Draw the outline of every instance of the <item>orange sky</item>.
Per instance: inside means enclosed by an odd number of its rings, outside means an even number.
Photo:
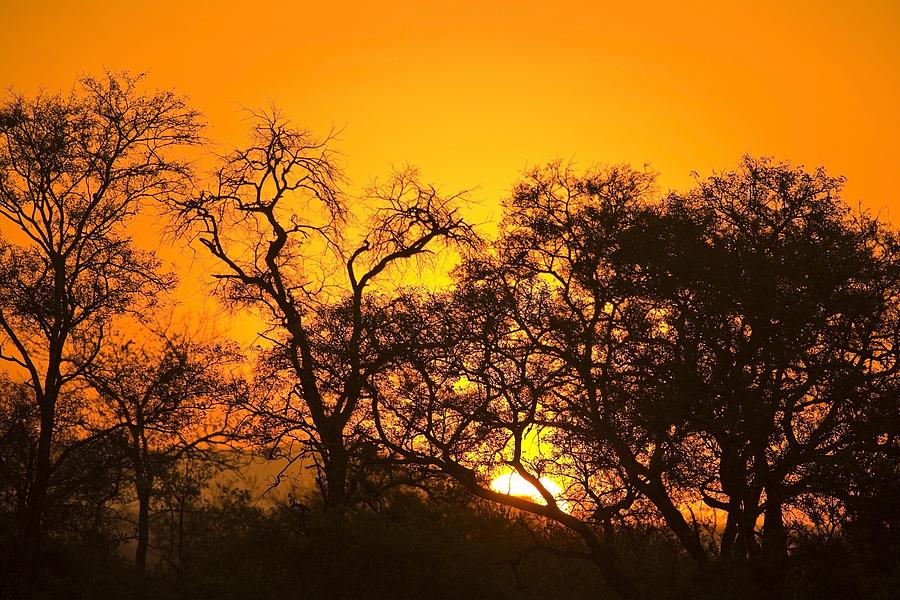
[[[900,7],[898,0],[855,2],[531,2],[388,3],[187,1],[121,2],[0,0],[0,86],[30,93],[39,87],[68,88],[76,76],[111,69],[150,70],[154,87],[172,87],[189,96],[211,125],[208,136],[233,144],[244,132],[239,109],[276,103],[299,124],[324,132],[333,124],[344,130],[339,139],[351,181],[360,186],[396,165],[414,164],[447,191],[475,187],[479,220],[499,216],[498,201],[523,167],[557,157],[572,158],[582,165],[598,162],[650,163],[665,188],[686,186],[690,172],[733,166],[742,153],[769,154],[811,166],[823,165],[849,179],[845,197],[899,221],[900,199],[895,182],[900,169]]]

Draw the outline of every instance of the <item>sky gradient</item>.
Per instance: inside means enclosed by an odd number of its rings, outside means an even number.
[[[479,187],[478,199],[494,204],[523,167],[553,158],[573,158],[581,165],[597,162],[650,163],[665,187],[686,185],[690,172],[733,166],[742,153],[769,154],[847,175],[849,194],[872,208],[896,210],[899,199],[893,188],[900,150],[900,2],[759,2],[755,7],[703,2],[655,3],[566,2],[454,3],[452,7],[417,2],[367,3],[289,3],[253,4],[234,2],[29,2],[0,0],[5,35],[0,36],[0,86],[22,90],[68,88],[77,75],[111,69],[150,70],[152,86],[177,88],[207,116],[211,138],[231,144],[241,140],[240,106],[255,108],[274,102],[299,123],[321,132],[334,125],[342,130],[340,143],[352,179],[357,185],[406,161],[420,166],[427,177],[449,188]]]
[[[111,70],[150,71],[150,86],[175,89],[188,96],[210,125],[206,135],[226,148],[244,140],[243,107],[260,108],[275,102],[296,123],[325,134],[332,126],[340,130],[338,146],[355,189],[407,162],[420,167],[425,178],[447,191],[473,187],[474,219],[491,223],[500,216],[499,202],[523,168],[555,158],[572,159],[582,168],[596,162],[645,164],[658,173],[661,190],[689,186],[692,173],[734,167],[742,153],[776,156],[812,167],[821,165],[848,178],[845,199],[898,222],[900,196],[895,188],[900,161],[900,2],[758,2],[754,4],[701,2],[517,2],[502,6],[482,1],[439,5],[417,2],[368,3],[254,3],[223,1],[91,2],[33,2],[0,0],[0,86],[31,94],[41,87],[67,90],[77,76]]]

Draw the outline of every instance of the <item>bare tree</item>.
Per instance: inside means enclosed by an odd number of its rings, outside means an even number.
[[[156,293],[172,284],[171,278],[158,273],[159,264],[153,254],[136,249],[124,227],[145,203],[175,193],[189,173],[186,164],[171,157],[173,149],[197,142],[198,116],[173,92],[142,93],[139,77],[110,74],[100,79],[83,78],[69,96],[41,94],[31,99],[14,95],[0,107],[0,215],[4,233],[0,246],[0,358],[24,373],[39,411],[39,442],[20,523],[19,541],[28,548],[38,536],[54,463],[54,433],[59,396],[66,386],[81,376],[101,348],[106,326],[112,318],[153,300]]]
[[[247,407],[256,417],[255,436],[275,454],[288,450],[291,460],[309,456],[315,461],[322,498],[328,509],[339,509],[351,501],[353,490],[348,487],[361,415],[359,409],[367,376],[386,361],[368,341],[380,324],[365,317],[371,289],[377,280],[386,281],[393,266],[425,256],[442,245],[472,246],[476,238],[457,210],[459,195],[444,197],[434,187],[423,185],[412,169],[396,174],[386,185],[374,186],[366,200],[367,218],[355,223],[341,193],[342,178],[328,145],[276,115],[257,115],[251,145],[227,156],[217,173],[215,187],[178,206],[181,227],[216,259],[220,294],[234,307],[260,308],[270,327],[263,335],[272,345],[263,363],[265,374],[279,376],[263,380],[272,387]],[[291,452],[292,443],[300,443],[300,452]]]
[[[99,435],[122,432],[122,449],[138,503],[137,541],[135,563],[141,573],[145,570],[149,545],[151,507],[157,479],[182,458],[189,456],[204,457],[215,462],[225,458],[219,452],[228,438],[228,414],[242,388],[239,381],[225,372],[237,364],[239,356],[234,348],[221,344],[202,344],[182,335],[159,334],[139,343],[132,340],[108,344],[85,373],[86,379],[99,396],[94,427]]]

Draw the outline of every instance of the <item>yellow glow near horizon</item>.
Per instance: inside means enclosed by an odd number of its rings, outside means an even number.
[[[492,490],[500,493],[527,499],[540,504],[546,504],[546,500],[533,485],[516,472],[509,472],[495,477],[489,486]],[[567,513],[570,509],[568,503],[562,499],[563,490],[561,486],[551,479],[546,477],[542,477],[538,479],[544,488],[553,495],[559,508]]]

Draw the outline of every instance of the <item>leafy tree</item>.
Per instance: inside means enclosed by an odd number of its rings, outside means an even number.
[[[158,273],[158,262],[152,254],[136,249],[124,226],[145,202],[170,195],[186,180],[187,166],[172,157],[172,149],[197,142],[198,116],[173,92],[142,93],[138,77],[111,74],[99,79],[83,78],[69,96],[41,94],[32,99],[14,95],[0,107],[0,219],[3,223],[3,237],[0,241],[0,358],[24,373],[39,413],[37,449],[29,480],[19,540],[27,548],[38,537],[54,465],[54,437],[57,426],[57,404],[66,386],[81,376],[102,346],[105,328],[112,318],[151,301],[172,279]]]
[[[60,540],[73,540],[82,545],[109,551],[117,545],[116,514],[112,508],[122,490],[120,463],[114,436],[84,436],[85,398],[78,390],[66,390],[58,399],[54,442],[59,454],[48,491],[42,522],[45,536]],[[0,575],[0,595],[16,597],[26,595],[20,586],[29,586],[29,577],[16,576],[22,557],[16,555],[12,543],[19,532],[28,497],[30,477],[37,452],[39,437],[39,414],[30,385],[13,381],[4,376],[0,381]],[[30,561],[29,566],[39,567],[36,561]]]
[[[419,336],[441,338],[445,344],[432,351],[407,343],[414,351],[394,363],[396,368],[373,381],[374,419],[384,443],[403,459],[439,469],[455,477],[476,495],[555,520],[581,536],[589,558],[600,568],[608,583],[625,598],[637,594],[616,559],[613,523],[619,523],[638,498],[655,502],[658,510],[687,532],[685,540],[702,560],[704,553],[665,486],[666,462],[660,460],[670,429],[660,424],[639,425],[630,389],[634,387],[625,322],[644,307],[625,305],[626,275],[615,261],[616,245],[644,208],[654,181],[651,175],[624,167],[598,170],[580,178],[559,163],[532,171],[515,187],[494,253],[469,261],[457,274],[457,291],[421,304],[415,319],[431,327]],[[504,466],[536,489],[536,498],[515,497],[490,488],[491,479]],[[563,499],[554,494],[547,481],[548,476],[565,485]]]
[[[166,562],[181,578],[184,574],[185,547],[190,545],[192,534],[190,522],[191,515],[202,506],[204,492],[211,489],[211,483],[217,473],[221,464],[205,459],[201,456],[186,454],[159,475],[159,486],[156,492],[162,519],[154,522],[157,539],[159,539],[163,557]],[[240,490],[232,492],[236,496],[244,494]]]
[[[85,377],[99,397],[94,427],[99,434],[114,434],[122,442],[121,447],[138,502],[137,542],[135,562],[140,571],[145,571],[149,546],[151,506],[158,479],[183,457],[204,455],[216,460],[216,444],[226,441],[228,433],[227,413],[241,390],[239,383],[224,372],[238,363],[236,350],[219,344],[201,344],[184,335],[174,336],[162,334],[141,343],[130,340],[107,345],[85,372]]]
[[[833,495],[821,473],[856,455],[885,456],[886,447],[896,443],[897,385],[897,237],[882,224],[845,206],[839,199],[840,180],[768,160],[746,158],[737,171],[715,175],[687,193],[652,201],[652,176],[622,166],[577,175],[558,163],[531,171],[514,189],[494,254],[468,261],[458,272],[456,291],[409,304],[410,320],[425,324],[404,343],[411,350],[371,380],[374,420],[382,441],[398,458],[450,474],[478,496],[552,519],[578,534],[610,585],[625,597],[637,594],[616,557],[616,539],[629,526],[662,525],[697,564],[707,562],[714,541],[727,556],[746,557],[768,547],[776,557],[787,552],[789,518],[802,527],[806,500]],[[534,498],[512,497],[488,485],[502,466],[512,470],[537,490]],[[704,530],[704,513],[725,514],[724,530]],[[563,494],[555,493],[545,477],[563,484]],[[443,345],[416,344],[422,339],[442,339]]]
[[[788,543],[786,518],[800,517],[806,497],[833,498],[839,490],[827,488],[825,473],[861,452],[872,457],[876,447],[871,428],[883,435],[883,445],[897,444],[887,438],[898,410],[898,294],[900,287],[900,238],[876,219],[848,208],[839,197],[843,180],[830,177],[821,169],[809,172],[789,164],[747,157],[736,171],[713,175],[688,193],[667,198],[662,219],[648,224],[631,260],[641,265],[644,288],[667,325],[660,358],[647,375],[666,383],[656,391],[659,411],[680,406],[691,434],[684,451],[686,480],[706,504],[728,514],[720,543],[724,554],[746,556],[767,549],[783,555]]]
[[[27,498],[28,477],[26,472],[35,452],[37,436],[36,426],[38,421],[34,404],[29,395],[30,390],[27,385],[14,383],[5,377],[0,384],[0,427],[3,431],[0,435],[0,509],[4,520],[2,531],[4,540],[11,538],[15,528],[15,518],[22,516],[22,508]]]

